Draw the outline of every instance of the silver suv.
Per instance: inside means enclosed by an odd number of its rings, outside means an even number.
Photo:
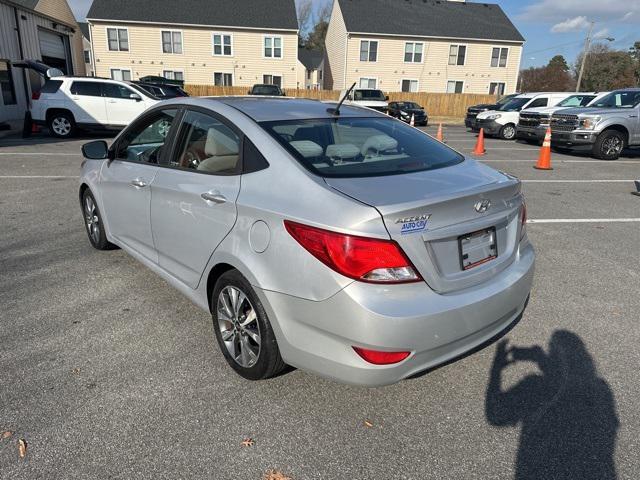
[[[590,104],[588,108],[566,109],[551,116],[552,146],[558,149],[591,149],[593,157],[606,160],[614,160],[619,158],[625,148],[630,147],[640,147],[640,88],[617,90]]]

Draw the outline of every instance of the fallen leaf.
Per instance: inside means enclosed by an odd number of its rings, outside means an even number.
[[[4,439],[11,437],[13,434],[13,432],[11,431],[4,431],[0,436],[3,440]]]
[[[263,480],[293,480],[293,479],[276,470],[271,470],[267,472],[266,472],[263,478]]]
[[[368,420],[365,420],[364,423],[365,426],[370,428],[373,427],[373,423]]]
[[[72,371],[72,373],[76,375],[80,373],[81,369],[79,368],[74,368]]]
[[[23,439],[19,439],[18,442],[18,449],[19,457],[23,459],[26,455],[27,446],[27,442]]]
[[[242,446],[245,447],[250,447],[254,446],[255,443],[253,439],[249,438],[245,438],[242,442]]]

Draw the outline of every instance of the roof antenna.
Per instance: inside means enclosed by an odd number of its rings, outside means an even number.
[[[351,92],[355,87],[356,86],[356,82],[354,82],[350,88],[347,91],[343,97],[339,102],[336,107],[337,108],[331,108],[327,109],[327,112],[333,115],[338,116],[340,115],[340,109],[342,105]]]

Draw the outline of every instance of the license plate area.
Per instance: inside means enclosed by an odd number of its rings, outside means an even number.
[[[460,236],[458,240],[460,256],[460,261],[462,270],[468,270],[488,262],[498,257],[496,231],[495,227],[490,228]]]

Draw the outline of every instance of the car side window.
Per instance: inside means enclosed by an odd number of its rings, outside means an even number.
[[[173,167],[210,174],[227,175],[239,173],[240,149],[240,138],[233,130],[214,117],[206,114],[194,111],[188,111],[184,117],[181,129],[181,140],[177,149],[177,156],[171,162]]]
[[[169,109],[159,111],[145,118],[126,132],[123,137],[118,143],[116,150],[116,158],[138,163],[143,163],[158,164],[178,111],[177,109]]]
[[[540,99],[536,99],[526,108],[528,109],[540,107],[546,107],[548,104],[548,99],[546,98],[538,98]]]
[[[97,82],[78,81],[74,81],[70,88],[70,92],[72,95],[102,97],[102,90],[101,83]]]
[[[116,84],[110,83],[105,83],[103,87],[104,95],[106,97],[113,98],[126,99],[130,99],[131,94],[137,93],[132,90],[124,86]]]

